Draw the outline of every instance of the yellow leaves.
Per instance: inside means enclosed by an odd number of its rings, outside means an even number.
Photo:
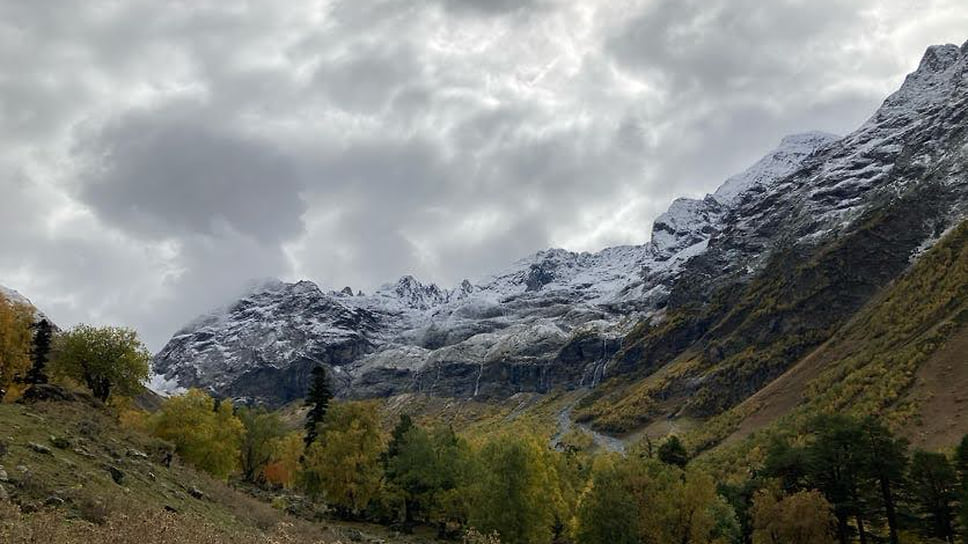
[[[188,462],[218,478],[225,479],[237,468],[239,456],[239,450],[244,428],[240,420],[233,415],[231,402],[226,401],[220,402],[216,407],[215,400],[202,391],[193,388],[185,394],[168,399],[152,419],[150,426],[154,435],[174,444],[179,455]]]
[[[380,461],[383,445],[377,406],[372,402],[341,402],[331,404],[319,436],[306,453],[304,480],[308,490],[314,494],[322,494],[328,502],[345,512],[360,513],[378,496],[381,488],[382,472]]]
[[[17,377],[23,377],[31,366],[30,354],[32,339],[31,325],[33,320],[33,311],[29,306],[9,301],[0,293],[0,401]]]
[[[834,542],[832,531],[834,520],[830,505],[818,491],[805,491],[784,497],[775,489],[765,488],[756,493],[750,513],[753,525],[753,544],[773,544],[779,542],[786,544],[825,544]]]

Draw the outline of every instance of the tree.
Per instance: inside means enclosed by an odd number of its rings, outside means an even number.
[[[143,391],[143,382],[148,379],[150,355],[133,330],[119,327],[94,327],[86,325],[79,325],[73,329],[56,337],[54,344],[54,355],[51,361],[51,373],[85,383],[97,399],[106,402],[113,391],[128,397]]]
[[[296,482],[301,466],[301,460],[305,451],[304,438],[301,432],[291,432],[272,441],[272,456],[264,471],[266,481],[271,484],[280,485],[287,489],[291,489]]]
[[[863,441],[862,448],[866,454],[865,467],[869,477],[876,482],[888,525],[890,544],[898,544],[899,540],[896,501],[896,487],[902,483],[907,463],[907,442],[902,439],[896,439],[885,426],[872,418],[866,418],[862,424]]]
[[[25,379],[25,383],[30,384],[42,384],[48,382],[48,377],[46,373],[46,366],[49,360],[52,344],[54,328],[47,319],[42,319],[33,325],[34,330],[31,354],[32,365]]]
[[[433,502],[435,493],[442,487],[438,470],[437,453],[430,435],[426,430],[413,424],[409,416],[403,414],[393,432],[385,457],[385,471],[388,483],[402,495],[404,503],[404,521],[408,524],[412,523],[419,514],[428,512]]]
[[[864,449],[864,434],[859,423],[854,419],[840,415],[825,415],[814,420],[812,425],[815,430],[814,441],[806,447],[805,454],[807,465],[808,480],[812,486],[820,490],[832,505],[837,519],[837,536],[841,544],[848,544],[849,518],[855,518],[860,543],[866,544],[867,540],[862,494],[867,458]]]
[[[909,472],[910,490],[917,509],[930,523],[923,529],[927,535],[942,539],[946,542],[953,542],[954,535],[953,526],[954,509],[953,504],[957,497],[956,490],[957,474],[946,457],[942,454],[917,450],[913,455]]]
[[[801,491],[789,496],[782,496],[778,491],[767,488],[759,491],[755,494],[751,510],[753,529],[752,544],[830,544],[834,543],[832,527],[836,524],[830,505],[818,491]]]
[[[186,394],[169,398],[152,418],[149,425],[154,435],[173,443],[179,456],[197,468],[224,480],[237,468],[240,455],[240,447],[245,430],[243,424],[233,413],[231,402],[217,402],[205,392],[192,388]]]
[[[240,408],[237,415],[243,426],[244,432],[241,444],[241,452],[240,461],[243,478],[248,481],[253,482],[265,479],[264,470],[271,460],[274,452],[274,441],[283,435],[281,418],[277,414],[258,408]]]
[[[345,517],[358,517],[377,496],[381,488],[381,455],[383,443],[376,405],[371,402],[344,402],[331,405],[320,429],[319,440],[314,441],[306,453],[304,473],[304,484],[308,492],[315,496],[321,495]]]
[[[959,519],[964,532],[963,541],[968,544],[968,433],[962,439],[955,451],[954,467],[958,475],[959,483],[959,497],[960,501],[959,514]]]
[[[7,390],[15,380],[24,376],[30,366],[31,326],[33,319],[33,310],[27,305],[10,301],[0,293],[0,401],[6,394]]]
[[[471,490],[469,521],[471,526],[485,534],[495,532],[500,534],[502,542],[510,544],[537,543],[548,543],[553,539],[556,511],[560,504],[560,492],[551,451],[537,438],[527,435],[503,434],[488,441],[478,453],[479,464],[475,482]]]
[[[305,446],[307,450],[315,442],[319,432],[318,426],[325,420],[330,402],[333,396],[328,375],[325,367],[318,365],[312,369],[310,386],[304,405],[310,407],[305,424]]]
[[[640,542],[639,508],[637,506],[637,499],[628,485],[629,481],[621,462],[606,457],[596,460],[590,489],[582,496],[577,515],[577,541],[583,544],[636,544]]]
[[[688,452],[685,447],[677,436],[672,435],[658,448],[658,456],[661,461],[667,464],[683,468],[685,467],[689,460]]]

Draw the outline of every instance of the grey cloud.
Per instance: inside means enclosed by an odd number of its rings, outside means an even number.
[[[105,219],[125,228],[157,239],[180,234],[200,234],[217,235],[226,228],[266,243],[279,242],[302,232],[301,218],[307,207],[300,197],[300,185],[290,160],[268,143],[207,126],[202,112],[190,107],[185,112],[175,107],[129,113],[92,134],[82,134],[78,152],[90,164],[87,175],[80,180],[79,197]]]
[[[964,41],[968,12],[957,0],[937,0],[929,10],[911,12],[899,2],[837,2],[688,0],[608,1],[394,0],[230,4],[204,0],[176,9],[159,2],[33,2],[13,0],[0,8],[0,192],[0,281],[22,290],[63,321],[117,322],[138,327],[155,348],[186,319],[226,299],[252,276],[310,277],[329,289],[347,284],[367,290],[407,273],[446,284],[479,277],[550,244],[594,251],[607,243],[647,242],[651,219],[676,196],[700,194],[755,160],[786,133],[812,129],[846,132],[867,117],[931,41]]]

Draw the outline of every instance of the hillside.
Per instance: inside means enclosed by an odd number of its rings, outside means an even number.
[[[393,537],[383,528],[347,523],[313,523],[291,516],[182,463],[177,456],[168,463],[171,445],[119,425],[116,416],[84,393],[69,393],[67,400],[21,404],[0,404],[0,543],[142,542],[148,544],[193,542],[266,544],[281,542],[331,543],[351,541],[420,542],[414,538]]]

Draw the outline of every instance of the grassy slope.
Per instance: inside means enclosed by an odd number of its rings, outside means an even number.
[[[968,430],[963,386],[968,382],[968,298],[968,223],[962,224],[918,260],[915,265],[870,302],[827,342],[814,350],[766,388],[734,408],[709,421],[687,437],[689,445],[700,451],[724,443],[705,457],[713,464],[731,464],[763,444],[768,434],[776,432],[797,432],[803,423],[816,413],[843,412],[858,415],[876,414],[886,419],[896,430],[914,439],[915,444],[937,447],[949,445]]]
[[[167,445],[142,434],[119,427],[111,415],[84,402],[61,402],[26,405],[0,404],[0,462],[11,481],[1,484],[10,500],[0,500],[0,542],[94,542],[112,534],[110,542],[149,544],[156,542],[238,542],[243,543],[348,541],[347,535],[359,530],[373,538],[389,539],[385,531],[378,527],[330,523],[323,525],[294,519],[175,460],[170,469],[161,463]],[[125,474],[120,484],[116,483],[107,469],[113,465]],[[65,438],[70,444],[65,448],[56,447],[50,437]],[[46,446],[51,453],[37,452],[30,444]],[[205,494],[201,499],[191,496],[193,486]],[[391,540],[387,542],[414,542],[418,539]]]

